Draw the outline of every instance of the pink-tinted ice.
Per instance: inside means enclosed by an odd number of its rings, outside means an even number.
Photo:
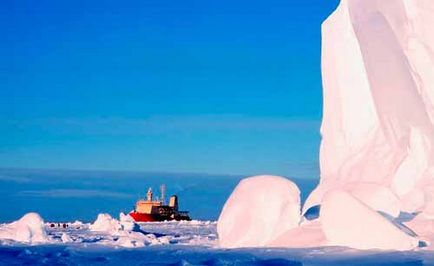
[[[267,245],[274,246],[288,246],[341,245],[361,249],[387,249],[406,250],[428,245],[429,249],[433,239],[434,221],[434,30],[434,0],[342,0],[337,9],[322,25],[322,68],[324,99],[323,123],[321,127],[322,141],[320,149],[320,183],[304,203],[302,214],[313,207],[322,209],[314,222],[301,219],[299,226],[287,230]],[[248,201],[255,190],[238,197]],[[261,188],[271,193],[267,184]],[[293,224],[297,219],[293,219],[289,223]],[[410,217],[403,221],[402,216]],[[249,244],[258,240],[251,239]]]

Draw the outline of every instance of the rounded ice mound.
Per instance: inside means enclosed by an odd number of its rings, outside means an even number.
[[[332,190],[324,195],[320,212],[320,217],[323,231],[325,235],[329,245],[344,246],[363,250],[372,249],[395,250],[412,250],[418,246],[418,240],[402,231],[377,212],[343,190]]]
[[[93,231],[104,232],[110,233],[114,233],[119,231],[122,230],[122,226],[120,222],[117,220],[113,218],[108,214],[104,213],[100,214],[99,214],[97,218],[94,222],[94,223],[89,226],[89,229]]]
[[[225,204],[219,218],[217,225],[217,230],[219,237],[219,243],[221,247],[229,248],[248,247],[257,247],[264,246],[288,230],[298,226],[300,219],[300,192],[296,184],[283,177],[263,175],[243,179],[234,190]]]
[[[20,242],[33,244],[34,243],[43,243],[49,241],[46,233],[43,220],[38,213],[28,213],[19,220],[6,225],[0,226],[0,239],[10,240]]]

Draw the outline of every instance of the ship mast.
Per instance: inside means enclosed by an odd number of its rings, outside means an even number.
[[[164,205],[165,203],[166,187],[165,184],[162,184],[160,187],[160,195],[162,204]]]

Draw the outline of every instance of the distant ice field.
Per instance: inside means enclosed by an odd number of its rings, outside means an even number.
[[[434,265],[434,256],[429,252],[397,252],[357,251],[346,248],[330,247],[302,249],[276,248],[219,249],[215,222],[226,199],[240,180],[241,176],[184,175],[153,173],[65,171],[19,170],[3,169],[0,172],[0,223],[6,223],[19,219],[24,213],[37,212],[44,218],[48,242],[32,245],[5,240],[0,243],[0,265],[298,265]],[[96,218],[99,213],[110,213],[114,218],[119,217],[119,212],[131,210],[138,197],[143,196],[148,186],[153,186],[155,191],[161,183],[166,183],[168,194],[177,194],[180,198],[181,208],[190,211],[194,221],[184,222],[141,223],[139,231],[134,233],[114,233],[92,231],[90,225]],[[301,180],[292,178],[301,189],[302,199],[316,186],[316,180]],[[53,222],[68,222],[68,228],[50,226]],[[144,246],[127,247],[135,240]]]
[[[88,222],[94,221],[98,213],[108,213],[115,217],[121,212],[127,213],[132,210],[137,199],[144,197],[148,187],[152,187],[158,196],[160,183],[166,184],[168,197],[173,194],[178,195],[181,209],[190,211],[192,218],[196,220],[217,220],[222,207],[232,191],[243,176],[227,176],[192,174],[151,173],[131,172],[85,171],[51,170],[34,170],[0,169],[0,223],[10,222],[18,219],[27,212],[37,212],[47,221],[71,222],[77,220]],[[313,179],[302,179],[292,178],[300,188],[303,200],[316,185],[317,181]]]

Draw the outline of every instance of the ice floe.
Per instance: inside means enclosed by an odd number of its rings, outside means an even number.
[[[113,218],[108,214],[103,213],[98,215],[96,220],[89,227],[90,231],[103,232],[111,233],[113,234],[118,232],[122,230],[122,227],[120,221]]]
[[[36,213],[28,213],[18,220],[9,224],[5,224],[0,226],[0,241],[12,241],[25,243],[32,244],[45,243],[50,241],[46,234],[44,222],[40,215]]]
[[[84,223],[80,221],[76,221],[71,223],[45,223],[39,215],[35,213],[29,213],[19,220],[9,224],[0,224],[0,245],[28,245],[45,244],[54,245],[58,244],[65,245],[73,245],[80,244],[84,246],[94,245],[95,246],[104,246],[118,248],[136,248],[159,245],[186,245],[215,246],[217,236],[216,231],[216,223],[208,221],[195,221],[145,223],[139,224],[136,223],[127,215],[120,213],[119,220],[108,214],[99,214],[93,223]]]

